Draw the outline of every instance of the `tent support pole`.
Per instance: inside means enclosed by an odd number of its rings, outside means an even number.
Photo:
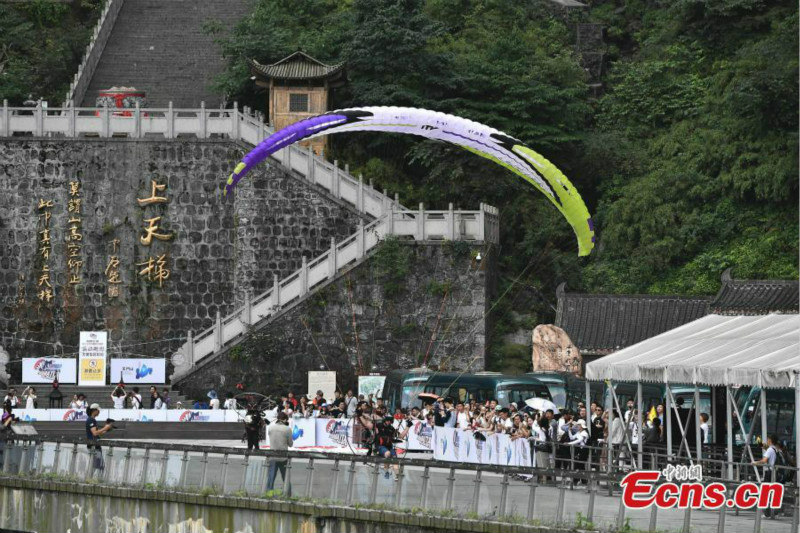
[[[672,459],[672,427],[671,418],[672,420],[671,411],[671,392],[669,388],[669,383],[665,382],[666,393],[664,414],[666,427],[666,442],[668,459]]]
[[[800,468],[800,371],[794,370],[795,388],[795,433],[794,431],[796,446],[795,444],[796,452],[796,465]]]
[[[695,382],[694,389],[695,422],[696,455],[698,463],[701,463],[702,459],[702,453],[703,435],[700,427],[701,423],[700,414],[700,393],[699,388]]]
[[[643,393],[641,381],[637,381],[637,418],[636,423],[638,427],[637,452],[638,450],[638,468],[643,470],[643,444],[644,436],[643,413]]]
[[[669,387],[667,387],[668,400],[672,406],[672,410],[676,416],[681,439],[679,443],[679,447],[676,454],[680,458],[684,445],[686,448],[687,457],[693,465],[691,450],[689,446],[687,433],[688,431],[688,424],[689,418],[687,418],[687,424],[685,428],[681,418],[681,414],[676,404],[675,400]],[[692,416],[691,409],[688,417]]]
[[[760,402],[761,406],[760,410],[761,414],[761,442],[766,443],[768,434],[767,421],[767,400],[766,389],[762,386],[760,390]]]
[[[591,419],[591,415],[590,410],[591,400],[590,383],[587,379],[585,382],[585,406],[587,415],[587,419],[586,421],[588,426]]]
[[[728,477],[729,481],[733,479],[733,421],[731,405],[731,399],[730,386],[726,384],[725,388],[726,394],[725,393],[726,403],[726,425],[727,447]]]
[[[742,420],[742,413],[740,413],[734,401],[732,393],[729,398],[738,424],[738,428],[744,437],[744,446],[745,450],[742,453],[742,458],[741,463],[744,464],[745,460],[745,451],[746,451],[749,456],[751,463],[755,461],[751,446],[752,439],[755,428],[755,417],[749,429],[746,433],[744,427]],[[758,468],[754,466],[753,468],[757,478],[758,482],[761,482],[761,477]],[[759,411],[761,402],[760,395],[754,410],[754,414]]]
[[[609,415],[609,435],[608,442],[611,443],[611,429],[613,422],[613,411],[615,407],[620,416],[620,421],[622,422],[624,430],[623,434],[624,440],[622,444],[626,445],[629,453],[633,455],[633,449],[628,430],[625,426],[625,420],[620,402],[618,397],[616,394],[614,389],[611,389],[613,402],[611,412]],[[609,444],[609,458],[611,455],[611,447]]]

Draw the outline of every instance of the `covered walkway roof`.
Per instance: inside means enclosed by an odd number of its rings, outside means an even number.
[[[778,388],[792,388],[800,377],[800,314],[773,314],[757,316],[730,316],[711,314],[678,327],[587,364],[586,375],[588,380],[640,381],[716,385],[742,385]]]

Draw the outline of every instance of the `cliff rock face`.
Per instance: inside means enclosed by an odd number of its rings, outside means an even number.
[[[339,274],[331,284],[280,314],[262,328],[251,332],[238,344],[208,361],[201,361],[197,368],[174,384],[189,398],[203,398],[209,389],[232,392],[235,383],[244,383],[247,389],[275,395],[307,392],[307,371],[324,369],[337,371],[337,387],[355,387],[357,374],[420,366],[424,362],[431,367],[454,371],[480,371],[484,369],[488,332],[485,313],[493,298],[490,280],[495,274],[491,251],[464,243],[444,244],[386,241],[366,260]],[[479,266],[471,258],[479,248],[485,259]]]
[[[538,325],[533,331],[532,338],[533,347],[532,352],[533,371],[552,371],[569,372],[578,375],[582,372],[582,357],[580,352],[570,339],[566,332],[560,328],[549,324]]]
[[[212,325],[218,311],[225,315],[251,291],[257,294],[271,287],[274,273],[283,278],[300,268],[303,256],[312,259],[330,247],[330,239],[342,240],[354,233],[361,217],[356,212],[305,181],[291,175],[276,164],[261,165],[228,199],[221,196],[221,185],[244,151],[229,141],[210,140],[18,140],[0,141],[0,330],[0,343],[13,358],[76,353],[80,330],[109,330],[112,354],[169,356],[182,342],[189,330],[200,331]],[[8,365],[13,380],[19,380],[20,364]],[[146,244],[151,219],[158,228]],[[151,197],[167,199],[143,202]],[[21,338],[45,343],[24,342]]]

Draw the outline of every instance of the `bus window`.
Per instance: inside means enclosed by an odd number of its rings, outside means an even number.
[[[551,395],[553,403],[561,409],[566,408],[567,404],[567,391],[565,387],[561,385],[551,384],[547,386]]]
[[[550,399],[550,394],[546,387],[533,387],[524,385],[519,387],[505,388],[497,389],[498,403],[505,406],[516,402],[519,408],[524,404],[525,400],[535,397]]]
[[[422,384],[417,385],[407,385],[402,388],[401,406],[410,408],[415,407],[422,408],[422,403],[418,396],[423,390]]]

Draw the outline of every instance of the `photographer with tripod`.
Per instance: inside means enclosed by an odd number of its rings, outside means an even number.
[[[388,415],[376,423],[375,427],[376,435],[374,441],[374,449],[377,456],[384,458],[397,458],[397,451],[395,447],[395,442],[402,442],[405,438],[413,423],[410,421],[402,421],[397,429],[394,426],[394,420],[392,416]],[[399,465],[395,464],[393,466],[395,482],[399,477]],[[384,465],[386,479],[390,478],[389,465]]]
[[[264,418],[260,409],[256,407],[249,407],[246,415],[244,419],[245,427],[245,434],[247,442],[247,447],[248,451],[253,450],[258,450],[262,432],[262,428],[266,426],[268,423]]]
[[[100,445],[98,444],[99,438],[113,429],[114,420],[110,419],[106,419],[106,424],[101,428],[98,427],[98,423],[96,419],[100,412],[100,405],[94,402],[89,408],[87,413],[88,417],[86,423],[86,431],[87,445],[93,457],[93,469],[98,470],[104,470],[104,462]]]

